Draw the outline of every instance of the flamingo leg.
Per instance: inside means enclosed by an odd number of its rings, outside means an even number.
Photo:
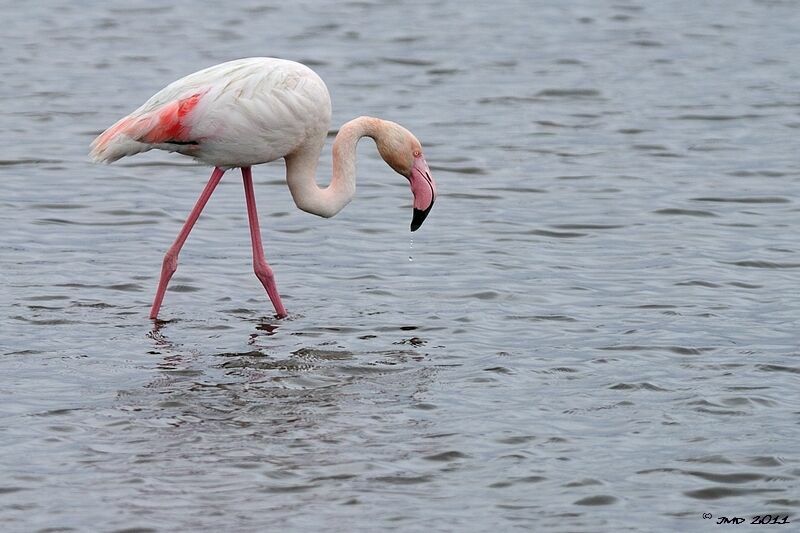
[[[172,276],[177,269],[178,259],[178,255],[190,232],[200,215],[203,209],[225,172],[226,171],[216,166],[208,182],[185,222],[181,230],[176,239],[166,253],[164,258],[158,287],[151,310],[150,315],[150,319],[156,319],[168,284]]]
[[[251,167],[242,167],[242,172],[248,215],[253,253],[253,263],[255,274],[264,287],[280,319],[288,315],[281,301],[280,296],[275,283],[273,271],[265,259],[261,237],[251,171]]]

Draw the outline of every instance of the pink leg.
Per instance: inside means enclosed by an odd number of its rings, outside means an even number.
[[[242,173],[246,200],[253,252],[253,262],[255,274],[266,290],[279,318],[287,317],[287,313],[281,301],[280,296],[275,283],[273,272],[265,258],[261,238],[252,179],[251,167],[242,167]]]
[[[163,262],[161,275],[156,295],[151,309],[150,316],[151,319],[156,319],[158,315],[168,283],[177,268],[178,260],[178,255],[191,230],[199,217],[201,212],[224,174],[224,170],[216,167],[213,172],[207,184],[189,215],[176,239],[165,255]]]

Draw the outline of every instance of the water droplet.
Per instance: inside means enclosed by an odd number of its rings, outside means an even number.
[[[413,250],[413,238],[414,237],[410,238],[409,253],[409,262],[413,262],[413,258],[412,254]]]

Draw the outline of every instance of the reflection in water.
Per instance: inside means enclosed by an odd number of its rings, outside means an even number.
[[[307,404],[340,410],[342,399],[348,405],[363,401],[358,396],[362,381],[368,382],[368,389],[383,381],[397,393],[409,395],[423,394],[433,375],[425,363],[425,354],[405,349],[355,353],[349,350],[303,347],[286,354],[264,347],[255,350],[201,354],[172,342],[166,335],[165,322],[159,320],[148,335],[155,349],[149,353],[160,355],[156,367],[161,372],[143,389],[141,399],[145,405],[154,391],[158,396],[158,403],[140,407],[137,412],[151,412],[152,416],[174,418],[178,420],[204,420],[209,410],[226,412],[238,424],[247,420],[251,413],[255,413],[253,423],[261,422],[266,410],[270,410],[269,416],[293,419]],[[277,326],[257,321],[256,330],[268,330],[267,336],[276,334]],[[395,343],[419,346],[425,343],[416,338]],[[126,401],[130,402],[133,392],[127,391]],[[217,422],[225,421],[225,417],[217,415]]]
[[[170,342],[163,329],[151,338],[160,355],[157,375],[144,387],[127,391],[118,398],[126,415],[119,422],[132,434],[149,433],[150,446],[136,455],[137,471],[157,473],[158,465],[173,464],[176,472],[191,471],[192,485],[208,491],[210,508],[225,509],[236,491],[236,506],[249,505],[278,510],[299,500],[311,503],[322,493],[341,490],[344,481],[366,484],[406,485],[414,475],[401,465],[393,469],[377,457],[394,458],[396,446],[392,435],[399,431],[414,435],[435,434],[424,412],[434,407],[421,401],[437,374],[420,352],[397,350],[375,353],[306,347],[284,354],[264,348],[241,352],[195,353]],[[411,417],[387,406],[405,404],[420,404],[420,417]],[[335,498],[341,503],[356,501],[359,497],[345,490]],[[364,445],[370,448],[372,459],[364,456]]]

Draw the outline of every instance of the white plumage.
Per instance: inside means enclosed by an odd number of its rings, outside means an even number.
[[[155,148],[189,155],[210,165],[226,168],[255,165],[271,161],[293,152],[310,139],[317,144],[321,134],[326,134],[330,124],[331,108],[330,97],[326,86],[316,73],[304,65],[291,61],[273,58],[247,58],[224,63],[193,73],[170,84],[154,95],[135,111],[112,126],[93,143],[90,155],[96,162],[109,162]],[[164,114],[164,109],[198,95],[197,102],[180,117],[178,109]],[[187,136],[180,138],[168,138],[177,127]]]

